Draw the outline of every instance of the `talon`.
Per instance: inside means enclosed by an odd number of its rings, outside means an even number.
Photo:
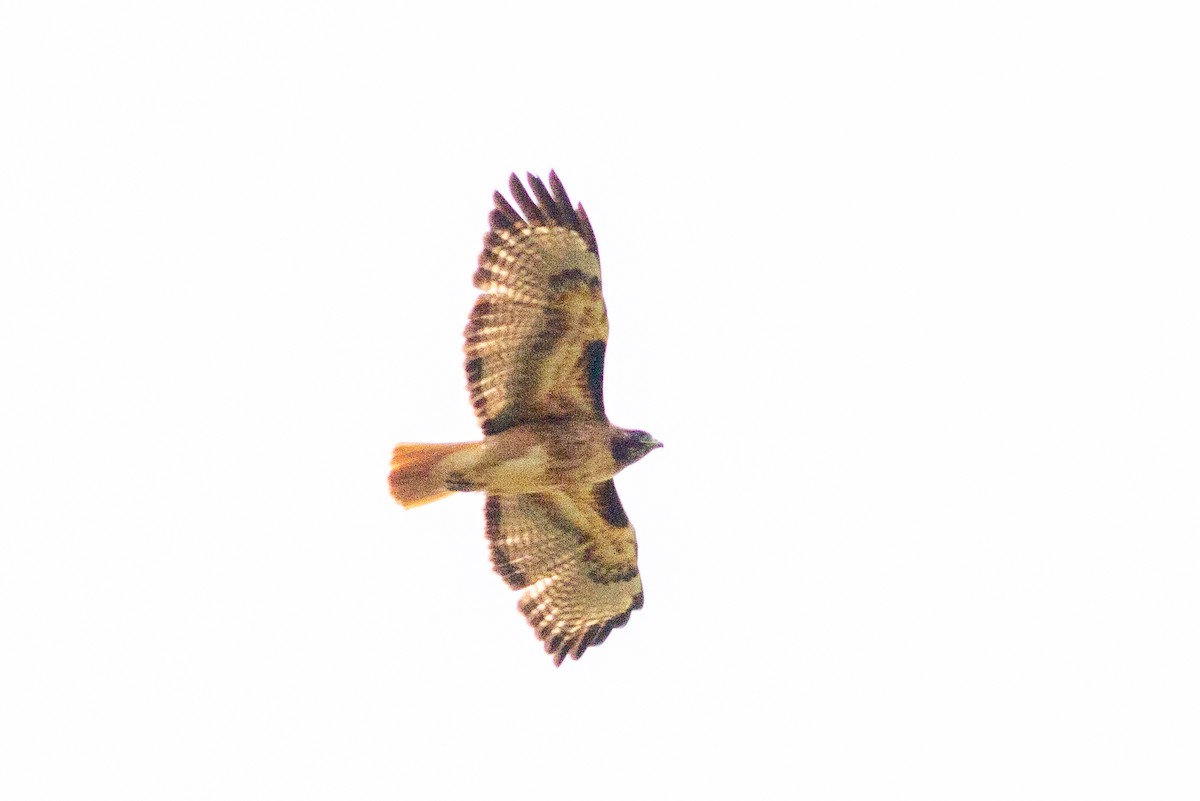
[[[444,484],[447,490],[458,492],[466,492],[478,490],[478,486],[473,482],[468,479],[461,473],[454,472],[447,475]]]

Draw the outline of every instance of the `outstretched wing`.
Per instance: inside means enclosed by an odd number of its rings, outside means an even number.
[[[569,655],[577,660],[588,647],[602,643],[613,629],[625,625],[632,611],[642,607],[643,596],[634,531],[622,507],[612,479],[599,484],[534,495],[489,496],[486,505],[487,530],[494,568],[514,589],[523,589],[518,606],[558,665]]]
[[[474,409],[485,434],[492,435],[518,424],[555,419],[606,419],[603,403],[602,378],[608,330],[595,237],[582,205],[574,208],[557,176],[551,171],[548,190],[538,177],[527,175],[532,199],[515,174],[510,177],[510,189],[520,213],[497,191],[473,284],[483,291],[475,303],[465,333],[465,366]]]

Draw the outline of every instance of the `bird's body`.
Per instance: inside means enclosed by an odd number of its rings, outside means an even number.
[[[558,664],[603,640],[643,603],[635,536],[611,478],[660,444],[646,432],[613,426],[605,415],[602,386],[608,330],[595,237],[582,206],[573,208],[557,176],[551,171],[549,191],[539,179],[528,175],[532,199],[515,174],[509,184],[520,214],[497,192],[474,283],[481,290],[465,332],[465,367],[472,401],[485,438],[480,442],[399,445],[394,448],[389,482],[394,499],[409,509],[456,492],[487,492],[485,515],[494,568],[513,588],[523,590],[519,606]]]
[[[484,438],[481,442],[440,445],[404,444],[396,446],[392,461],[411,459],[416,454],[426,454],[437,459],[420,475],[422,483],[410,483],[417,471],[393,471],[391,475],[393,494],[406,509],[418,506],[456,491],[482,491],[492,495],[518,495],[551,491],[582,484],[595,484],[611,478],[631,462],[628,456],[637,451],[636,444],[643,433],[593,421],[550,421],[521,425]]]

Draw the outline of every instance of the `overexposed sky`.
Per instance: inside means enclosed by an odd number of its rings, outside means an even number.
[[[645,798],[1194,799],[1200,791],[1200,374],[1200,57],[1190,3],[875,3],[705,7],[242,2],[201,4],[6,2],[0,12],[0,406],[0,797],[7,799],[192,799]],[[603,645],[556,670],[488,562],[479,495],[405,512],[389,499],[385,477],[394,442],[474,439],[460,346],[491,195],[514,172],[554,170],[590,214],[599,242],[611,325],[605,399],[614,423],[648,430],[667,444],[616,479],[638,537],[647,605]]]

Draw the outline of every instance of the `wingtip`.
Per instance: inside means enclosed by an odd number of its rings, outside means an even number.
[[[561,181],[553,169],[549,173],[549,186],[551,194],[555,201],[569,213],[571,210],[571,203],[566,191]]]

